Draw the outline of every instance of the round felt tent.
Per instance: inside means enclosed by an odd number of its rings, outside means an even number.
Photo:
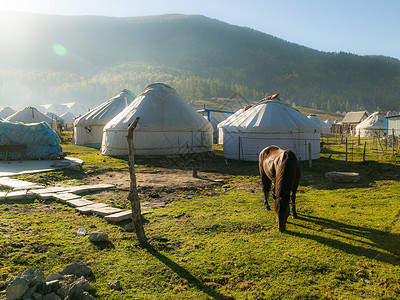
[[[252,105],[248,105],[248,106],[242,108],[237,111],[233,114],[231,115],[223,121],[221,122],[217,125],[218,135],[218,144],[223,144],[223,126],[226,124],[228,124],[239,117],[242,113],[246,111],[252,107]]]
[[[0,117],[4,119],[15,113],[16,111],[10,107],[5,107],[1,109],[0,110]]]
[[[279,100],[267,100],[258,103],[250,109],[244,112],[237,118],[228,123],[223,126],[223,152],[225,158],[252,161],[257,161],[259,153],[266,147],[272,145],[276,145],[284,149],[291,149],[297,156],[298,160],[305,160],[309,159],[309,148],[311,145],[311,158],[316,159],[320,157],[320,127],[301,113],[287,104]]]
[[[374,112],[374,113],[367,117],[366,119],[356,126],[356,136],[364,137],[375,136],[381,136],[383,132],[386,132],[386,120],[384,114],[378,112]]]
[[[128,154],[127,133],[128,126],[134,121],[137,116],[141,118],[134,132],[133,140],[136,155],[178,155],[192,153],[198,153],[212,151],[213,140],[213,132],[212,125],[198,113],[170,86],[160,83],[156,83],[147,86],[143,92],[126,108],[106,125],[103,132],[102,151],[103,155],[119,156]]]
[[[5,119],[6,121],[13,122],[18,122],[27,124],[34,123],[46,122],[53,130],[57,130],[57,122],[54,121],[49,117],[37,110],[36,108],[32,107],[27,107],[11,115]]]
[[[315,114],[311,114],[308,116],[307,117],[319,126],[321,127],[321,132],[325,134],[330,134],[330,128],[320,117]]]
[[[74,125],[75,144],[80,145],[100,145],[102,141],[103,131],[104,126],[113,118],[129,105],[134,100],[134,96],[129,90],[123,90],[122,92],[98,106],[75,120]]]

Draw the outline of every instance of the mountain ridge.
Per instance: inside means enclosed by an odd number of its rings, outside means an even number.
[[[4,33],[8,33],[4,28],[13,27],[15,34],[3,34],[3,46],[0,50],[0,60],[4,62],[0,68],[0,78],[4,80],[0,98],[10,98],[13,94],[7,87],[15,86],[30,91],[31,98],[50,97],[60,101],[73,98],[89,98],[91,102],[103,100],[124,88],[144,89],[144,78],[150,83],[155,79],[174,85],[181,94],[192,101],[196,98],[228,97],[236,91],[255,101],[269,93],[280,92],[284,98],[297,105],[328,110],[373,109],[400,110],[400,104],[394,103],[400,98],[400,61],[386,56],[363,56],[347,53],[328,53],[308,48],[250,28],[233,25],[200,15],[167,14],[155,16],[122,18],[98,16],[62,16],[16,13],[1,13],[0,24]],[[46,84],[42,84],[43,92],[31,84],[22,70],[29,70],[31,76],[40,77],[40,72],[51,80]],[[120,76],[127,85],[123,86],[114,79],[105,87],[100,85],[108,77]],[[129,67],[136,67],[143,71],[137,75],[138,80],[129,75]],[[66,54],[62,55],[53,52],[54,44],[64,48]],[[56,78],[60,71],[64,77],[74,77],[67,80]],[[14,77],[12,72],[18,72],[19,78]],[[212,84],[222,87],[219,92]],[[146,67],[156,73],[146,72]],[[68,84],[72,84],[71,91],[67,89]],[[102,77],[98,74],[109,74]],[[47,97],[45,89],[49,90]],[[90,90],[95,90],[91,95]]]

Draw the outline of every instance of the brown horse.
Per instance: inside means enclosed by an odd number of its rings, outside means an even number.
[[[291,197],[292,211],[292,217],[297,219],[297,215],[295,207],[295,198],[301,174],[300,169],[296,155],[290,150],[283,150],[276,146],[269,146],[260,152],[259,157],[259,167],[261,178],[263,185],[263,190],[265,198],[264,205],[267,210],[271,210],[268,201],[268,195],[273,182],[274,187],[273,194],[274,205],[273,207],[278,217],[279,231],[284,232],[286,228],[287,219],[290,214],[289,202]]]

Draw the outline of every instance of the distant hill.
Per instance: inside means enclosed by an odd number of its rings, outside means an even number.
[[[17,99],[25,104],[70,101],[83,101],[89,106],[94,106],[126,88],[138,93],[149,83],[162,81],[171,84],[186,99],[194,105],[212,102],[212,97],[237,99],[236,95],[242,95],[243,99],[235,100],[226,109],[235,109],[246,101],[253,102],[278,91],[282,98],[291,104],[334,112],[364,109],[400,110],[400,61],[392,58],[379,56],[359,56],[347,53],[325,53],[291,43],[264,33],[247,28],[235,26],[199,15],[165,15],[148,17],[122,18],[87,16],[56,16],[1,12],[0,17],[1,46],[0,51],[0,79],[2,85],[0,91],[0,105],[13,103]]]

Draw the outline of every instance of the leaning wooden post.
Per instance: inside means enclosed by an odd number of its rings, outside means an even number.
[[[312,151],[311,147],[311,143],[308,143],[308,147],[309,163],[309,168],[313,167],[312,166],[312,154],[311,150]]]
[[[136,177],[134,167],[134,161],[133,132],[135,129],[140,118],[136,117],[133,123],[129,125],[127,138],[128,144],[128,150],[130,178],[130,191],[127,199],[131,202],[132,212],[132,219],[138,240],[140,245],[144,246],[148,245],[144,230],[143,225],[141,218],[141,214],[140,201],[138,195],[136,181]]]

